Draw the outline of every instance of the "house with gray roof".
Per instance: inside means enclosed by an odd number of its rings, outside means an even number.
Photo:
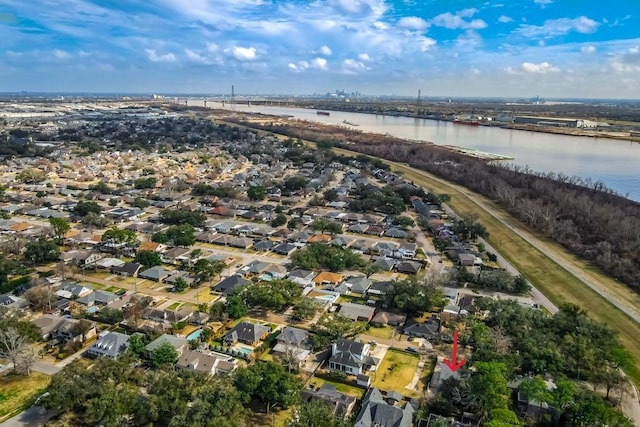
[[[345,373],[349,375],[357,375],[362,373],[367,370],[375,370],[379,363],[378,359],[369,356],[370,348],[369,344],[365,344],[351,340],[339,339],[337,342],[332,344],[331,356],[329,360],[329,368],[332,370]]]
[[[334,385],[328,384],[324,384],[318,389],[306,389],[301,392],[301,400],[304,402],[319,401],[330,407],[334,416],[345,417],[349,415],[355,406],[356,401],[355,397],[339,392]]]
[[[406,320],[406,315],[402,314],[394,313],[386,311],[380,311],[375,315],[371,321],[371,323],[377,325],[381,325],[400,326],[404,324]]]
[[[127,277],[137,277],[138,273],[143,268],[142,264],[132,262],[128,262],[121,266],[113,266],[110,270],[112,274],[116,274]]]
[[[198,372],[210,375],[228,374],[237,368],[237,362],[233,357],[213,352],[204,352],[189,350],[185,350],[174,365],[177,370]]]
[[[91,293],[77,299],[76,302],[83,304],[88,307],[92,306],[97,305],[103,306],[108,305],[114,301],[119,298],[115,293],[100,290],[96,290]]]
[[[361,294],[365,294],[374,281],[366,277],[362,276],[350,276],[344,283],[349,289],[350,292]]]
[[[128,349],[128,341],[131,336],[121,333],[112,331],[100,336],[87,350],[86,353],[91,356],[98,357],[106,357],[114,359],[118,357]]]
[[[222,338],[225,345],[230,346],[238,342],[253,346],[255,346],[271,332],[271,328],[263,325],[246,322],[240,322],[234,327]]]
[[[232,295],[238,289],[251,283],[251,282],[238,275],[233,275],[227,277],[214,286],[213,289],[214,292],[220,293],[226,296]]]
[[[381,392],[376,388],[371,388],[365,395],[363,401],[362,408],[355,420],[354,427],[413,427],[413,416],[415,411],[412,405],[406,404],[403,408],[396,405],[387,403],[383,397]]]
[[[150,358],[154,350],[159,347],[165,343],[168,343],[174,347],[180,356],[184,350],[188,348],[188,341],[186,338],[180,337],[173,335],[168,334],[164,334],[159,337],[150,343],[145,346],[145,353],[148,358]]]
[[[437,317],[433,316],[427,321],[422,323],[416,323],[409,325],[404,328],[404,334],[409,335],[415,337],[419,337],[429,339],[433,339],[439,337],[440,327],[440,321]]]
[[[340,304],[340,309],[339,314],[350,319],[354,321],[364,321],[369,322],[372,318],[375,311],[375,307],[372,307],[354,303],[345,302]]]
[[[383,271],[391,271],[394,267],[396,265],[397,261],[393,259],[384,257],[378,257],[373,263],[373,265],[379,268]]]
[[[277,343],[272,351],[274,354],[291,355],[300,363],[304,361],[310,354],[312,347],[308,332],[299,328],[291,327],[287,327],[276,337]]]
[[[161,282],[171,274],[170,271],[160,266],[155,266],[150,268],[139,273],[139,277],[160,282]]]

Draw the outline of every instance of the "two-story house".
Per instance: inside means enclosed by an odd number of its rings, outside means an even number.
[[[329,369],[336,371],[343,372],[350,375],[358,375],[368,370],[375,370],[379,363],[378,359],[369,356],[370,350],[370,345],[350,340],[341,339],[332,345],[331,356],[329,360]]]

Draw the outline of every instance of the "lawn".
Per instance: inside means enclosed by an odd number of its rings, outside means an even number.
[[[359,387],[337,382],[336,382],[321,378],[315,377],[311,380],[310,385],[317,389],[324,384],[329,384],[335,386],[336,390],[347,395],[355,397],[358,399],[362,399],[365,393],[365,389]]]
[[[179,302],[176,302],[167,307],[168,310],[175,310],[183,303]]]
[[[368,330],[364,332],[367,335],[383,339],[391,339],[393,334],[393,327],[387,325],[379,327],[375,326],[371,326]]]
[[[394,390],[403,393],[405,387],[410,384],[414,376],[420,360],[418,355],[405,352],[393,349],[389,349],[377,370],[373,379],[374,386],[386,391]]]
[[[114,286],[112,286],[104,290],[107,292],[111,292],[117,294],[126,292],[126,290],[125,289]]]
[[[50,376],[37,372],[33,372],[30,376],[26,377],[9,374],[0,378],[0,423],[25,409],[31,405],[35,399],[41,395],[49,384],[50,380]]]

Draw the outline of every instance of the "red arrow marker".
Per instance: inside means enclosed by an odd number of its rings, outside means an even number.
[[[458,343],[458,332],[456,331],[454,332],[453,343],[452,358],[453,362],[452,362],[445,358],[444,362],[449,368],[453,372],[455,372],[461,367],[465,364],[465,360],[461,359],[460,361],[457,361]]]

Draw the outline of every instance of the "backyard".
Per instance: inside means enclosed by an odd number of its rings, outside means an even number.
[[[417,370],[420,359],[419,355],[406,352],[394,349],[389,349],[377,370],[373,379],[373,385],[381,390],[390,391],[397,391],[404,393],[404,388],[410,384]]]

